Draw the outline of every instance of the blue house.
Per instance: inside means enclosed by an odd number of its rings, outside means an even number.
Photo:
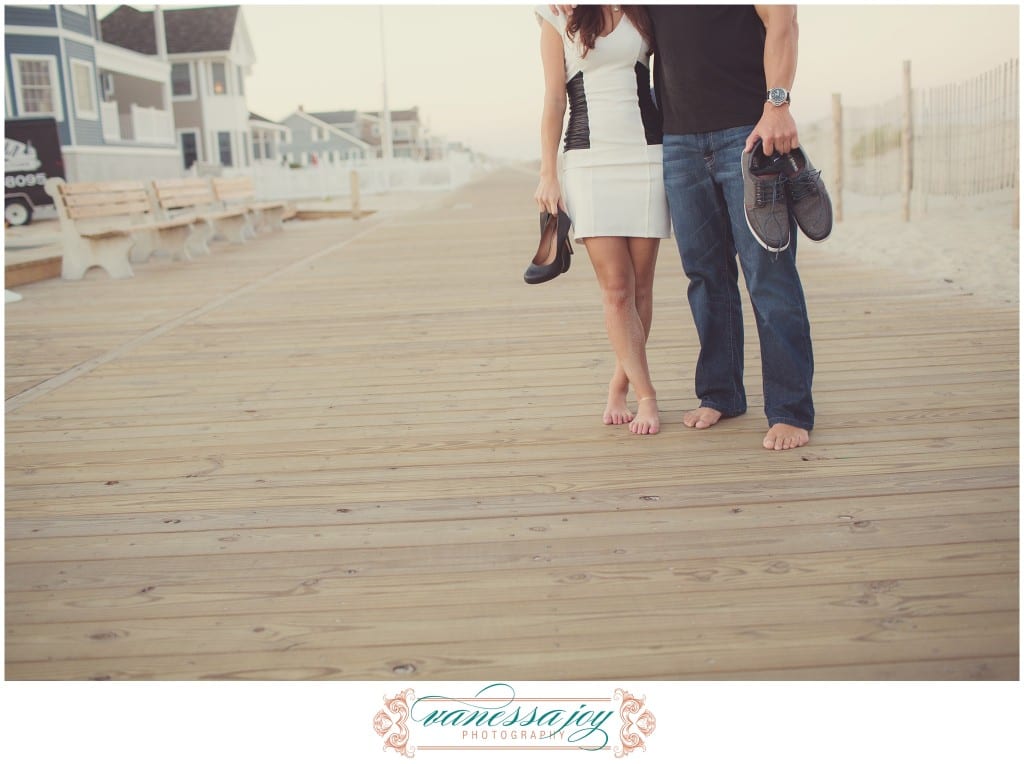
[[[166,57],[150,56],[103,42],[95,5],[4,5],[6,118],[53,117],[57,123],[68,181],[178,176],[182,173],[181,153],[176,139],[171,90],[171,66]]]
[[[335,163],[372,158],[377,155],[377,148],[353,134],[357,112],[308,113],[301,107],[280,122],[288,128],[287,143],[280,147],[288,164],[302,166],[324,163]]]

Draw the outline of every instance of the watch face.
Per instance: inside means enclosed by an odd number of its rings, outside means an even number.
[[[782,88],[772,88],[768,93],[768,99],[774,106],[779,106],[785,103],[788,99],[788,94],[786,90]]]

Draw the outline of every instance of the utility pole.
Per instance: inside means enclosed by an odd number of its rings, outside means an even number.
[[[379,6],[381,61],[382,83],[382,108],[380,125],[381,137],[382,159],[388,162],[394,158],[391,124],[391,116],[388,102],[387,89],[386,54],[384,16],[384,6]]]

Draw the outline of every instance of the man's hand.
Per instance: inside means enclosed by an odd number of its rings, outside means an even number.
[[[777,107],[766,102],[762,118],[757,124],[746,142],[745,150],[749,153],[758,138],[762,140],[762,149],[766,156],[770,156],[773,152],[786,153],[799,146],[798,134],[795,121],[792,116],[788,105]]]

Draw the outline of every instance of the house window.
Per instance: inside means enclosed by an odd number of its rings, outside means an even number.
[[[222,62],[215,62],[211,64],[212,74],[212,89],[214,94],[220,95],[227,94],[227,74],[226,65]]]
[[[190,98],[193,96],[192,73],[192,68],[190,63],[184,62],[179,63],[173,63],[171,68],[172,96],[176,98]]]
[[[63,113],[58,96],[57,85],[58,81],[56,59],[51,56],[12,56],[11,60],[16,74],[15,80],[16,94],[19,115],[52,115],[59,121],[63,121]]]
[[[194,131],[182,131],[180,134],[180,140],[184,165],[185,169],[189,169],[199,158],[198,143],[198,134]]]
[[[95,71],[92,63],[84,60],[70,59],[70,66],[75,113],[78,118],[94,120],[98,119],[98,110],[95,83]]]
[[[220,164],[224,166],[233,166],[232,148],[231,141],[231,133],[226,131],[217,132],[218,145]]]

